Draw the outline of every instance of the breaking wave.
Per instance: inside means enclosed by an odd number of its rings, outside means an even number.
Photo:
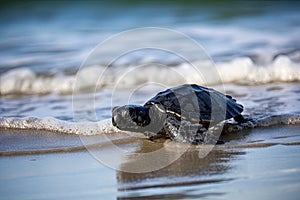
[[[201,79],[197,73],[194,67],[186,63],[179,63],[174,66],[163,66],[160,64],[150,63],[139,68],[118,66],[105,68],[104,66],[92,66],[81,69],[78,73],[68,74],[61,72],[49,75],[49,73],[36,73],[32,70],[28,68],[20,68],[8,71],[0,75],[0,95],[29,94],[46,94],[50,93],[63,94],[72,94],[75,82],[79,91],[92,92],[106,88],[113,88],[118,81],[118,87],[130,88],[148,82],[157,82],[172,86],[185,83],[194,83],[202,85],[212,85],[221,84],[220,80],[211,75],[204,73],[208,63],[195,63],[199,66],[203,66],[200,72],[205,75],[205,80]],[[222,83],[262,84],[273,82],[300,82],[300,64],[291,60],[288,56],[280,55],[268,64],[262,65],[255,64],[249,57],[236,58],[228,62],[221,62],[216,64],[217,69],[221,77]],[[134,70],[134,73],[130,73],[130,70]],[[102,74],[101,81],[98,80]],[[126,73],[126,79],[123,78]]]

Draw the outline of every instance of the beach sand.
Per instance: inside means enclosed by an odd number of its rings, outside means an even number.
[[[232,133],[222,136],[225,145],[217,145],[205,158],[199,159],[199,148],[193,147],[188,150],[177,160],[170,165],[157,171],[145,173],[132,173],[115,170],[96,160],[90,152],[86,150],[78,136],[64,135],[40,131],[36,134],[44,136],[38,139],[33,132],[22,130],[23,138],[19,131],[1,130],[0,183],[0,199],[137,199],[254,199],[298,199],[300,195],[300,143],[299,124],[289,126],[277,126],[247,130],[237,133]],[[120,148],[124,148],[131,152],[147,152],[163,146],[167,141],[152,142],[145,139],[130,139],[119,143]],[[110,153],[110,145],[95,145],[91,148],[103,153]],[[123,158],[122,165],[129,167],[134,164],[134,159]],[[13,146],[15,149],[6,149]],[[9,139],[17,135],[14,139]]]

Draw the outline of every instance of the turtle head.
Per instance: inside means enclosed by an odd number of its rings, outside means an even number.
[[[112,113],[112,124],[118,128],[125,131],[140,131],[143,127],[147,126],[150,122],[151,121],[149,115],[149,109],[143,106],[131,105],[124,105],[126,106],[122,106],[113,108]]]

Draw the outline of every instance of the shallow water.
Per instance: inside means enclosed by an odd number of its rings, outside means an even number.
[[[159,170],[147,173],[130,173],[122,171],[116,171],[96,160],[85,150],[45,154],[31,154],[20,156],[0,156],[0,174],[1,194],[4,199],[20,198],[25,199],[80,199],[84,197],[90,199],[97,199],[101,198],[114,199],[191,199],[208,198],[235,199],[243,196],[247,199],[257,198],[262,199],[297,199],[299,195],[299,152],[300,136],[297,132],[300,126],[276,126],[262,129],[256,129],[243,133],[238,137],[232,133],[229,144],[216,146],[205,158],[199,158],[199,149],[193,146],[177,160],[170,165]],[[143,139],[138,143],[134,140],[120,145],[120,147],[135,152],[147,152],[161,147],[164,143],[154,143]],[[134,158],[122,157],[122,165],[135,166]],[[98,146],[96,150],[105,153],[110,152],[110,146]],[[61,139],[61,135],[53,134],[53,138]],[[129,143],[133,143],[130,148]],[[31,145],[31,149],[36,148]]]
[[[120,172],[118,175],[118,179],[121,184],[121,197],[125,199],[143,198],[152,199],[158,198],[165,199],[190,199],[211,198],[234,199],[243,196],[247,199],[259,198],[260,199],[279,199],[284,197],[290,199],[297,199],[299,195],[299,168],[296,167],[299,165],[299,159],[295,158],[299,152],[299,146],[287,147],[280,147],[276,146],[259,149],[249,149],[229,150],[212,153],[204,159],[196,161],[197,154],[189,153],[173,164],[162,170],[149,174],[127,174]],[[262,160],[266,161],[259,165]],[[278,150],[282,153],[278,155]]]

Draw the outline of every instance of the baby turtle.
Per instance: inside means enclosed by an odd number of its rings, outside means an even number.
[[[112,110],[112,124],[121,130],[137,132],[141,132],[150,138],[162,137],[170,137],[173,141],[185,142],[195,144],[199,144],[206,143],[206,133],[209,127],[211,127],[224,120],[232,118],[239,123],[244,122],[244,118],[241,114],[243,110],[243,105],[236,103],[235,99],[228,95],[225,95],[213,89],[200,86],[193,84],[187,84],[168,89],[159,93],[142,106],[134,105],[128,105],[116,107]]]

